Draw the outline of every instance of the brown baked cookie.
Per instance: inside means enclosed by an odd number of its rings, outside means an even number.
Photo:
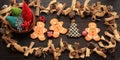
[[[88,28],[85,29],[88,33],[86,37],[84,38],[88,41],[89,41],[93,39],[96,41],[99,41],[100,39],[99,35],[98,34],[100,31],[99,27],[98,29],[96,23],[92,22],[88,24]]]
[[[59,19],[54,18],[53,19],[52,18],[50,22],[51,26],[50,25],[49,29],[54,31],[53,34],[54,39],[55,38],[59,37],[60,33],[63,34],[65,34],[67,31],[67,29],[63,27],[63,23],[65,23],[61,21],[60,23],[58,20]]]
[[[38,37],[38,38],[40,41],[44,41],[46,38],[44,35],[45,32],[47,32],[47,28],[46,30],[45,25],[43,22],[37,22],[37,26],[35,26],[33,30],[35,31],[29,36],[33,39],[34,39]]]

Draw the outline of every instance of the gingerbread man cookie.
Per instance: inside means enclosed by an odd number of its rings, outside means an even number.
[[[67,31],[67,29],[63,27],[62,27],[64,22],[60,21],[59,23],[58,19],[54,18],[53,19],[52,18],[50,22],[51,26],[50,25],[49,29],[54,31],[53,34],[54,39],[55,38],[59,37],[60,33],[63,34],[65,34]]]
[[[98,34],[100,31],[99,27],[98,29],[96,23],[92,22],[90,24],[89,22],[88,28],[85,29],[88,33],[86,37],[84,38],[88,41],[89,41],[93,39],[96,41],[99,41],[100,39],[99,35]]]
[[[45,32],[47,32],[47,28],[46,30],[45,25],[43,22],[37,22],[37,26],[35,26],[33,30],[35,31],[29,36],[33,39],[34,39],[38,37],[38,38],[40,41],[44,41],[46,39],[44,35]]]

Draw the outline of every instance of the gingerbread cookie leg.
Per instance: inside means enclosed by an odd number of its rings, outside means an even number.
[[[92,40],[92,37],[88,35],[84,38],[88,41]]]
[[[34,33],[33,33],[29,36],[33,39],[36,39],[38,36]]]
[[[100,39],[101,38],[97,35],[98,36],[92,38],[96,41],[99,41]]]
[[[44,41],[46,39],[44,35],[39,35],[38,38],[40,41]]]
[[[58,36],[59,38],[60,33],[58,32],[53,32],[53,37],[57,38]]]
[[[61,34],[65,34],[67,31],[67,29],[66,28],[62,28],[60,32]]]

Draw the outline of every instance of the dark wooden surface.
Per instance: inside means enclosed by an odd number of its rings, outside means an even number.
[[[9,49],[6,48],[6,46],[5,42],[1,39],[1,34],[0,37],[0,60],[53,60],[53,55],[49,54],[48,54],[45,59],[43,56],[39,58],[37,58],[33,55],[28,55],[30,56],[26,58],[22,53],[17,52],[13,52]],[[40,46],[44,47],[47,46],[48,39],[44,42],[40,42],[38,39],[34,40],[30,39],[29,34],[30,36],[30,33],[34,32],[32,31],[26,34],[15,34],[14,32],[13,37],[15,39],[19,41],[17,42],[21,45],[29,45],[31,41],[34,41],[35,42],[35,46]],[[95,53],[91,55],[91,57],[83,59],[77,59],[80,60],[120,60],[120,43],[117,43],[117,45],[114,53],[111,54],[107,54],[108,57],[105,59],[104,59],[96,54]],[[91,0],[90,3],[91,4],[97,2],[97,1],[101,1],[103,3],[101,4],[112,5],[114,7],[114,11],[118,11],[116,12],[120,13],[120,0]],[[78,38],[79,39],[71,38],[70,38],[64,35],[60,35],[60,37],[62,37],[64,41],[66,41],[72,44],[74,44],[74,42],[78,42],[80,43],[80,47],[84,47],[88,45],[86,44],[90,43],[86,41],[85,42],[84,37]],[[86,28],[88,24],[91,20],[90,21],[90,17],[82,19],[78,16],[76,16],[75,18],[76,20],[77,25],[78,23],[78,28],[80,29],[80,33],[81,32]],[[49,23],[50,19],[55,18],[57,18],[56,13],[52,14],[49,14],[47,15],[43,13],[39,15],[41,16],[45,16],[47,21],[46,24],[47,29],[50,25]],[[64,21],[64,27],[68,28],[70,24],[70,20],[68,16],[61,16],[57,19]],[[101,30],[100,34],[98,35],[102,35],[105,30],[106,30],[107,26],[106,27],[103,23],[103,21],[104,23],[103,18],[101,22],[95,22],[99,25],[98,26]],[[69,51],[65,51],[65,53],[64,51],[60,57],[60,60],[70,60],[68,56]],[[56,38],[58,39],[52,39],[54,44],[55,44],[55,47],[58,47],[59,45],[60,38]],[[71,5],[71,1],[73,0],[57,0],[60,2],[65,3],[63,2],[67,3],[67,6],[70,6]],[[0,7],[5,4],[9,4],[9,1],[7,0],[0,0]],[[42,2],[41,4],[45,6],[47,6],[50,1],[51,0],[41,0]],[[120,32],[120,19],[118,19],[117,22],[118,24],[118,28]],[[85,1],[83,0],[78,0],[83,3]],[[32,9],[35,13],[35,8],[33,8]],[[18,2],[22,0],[17,0]]]

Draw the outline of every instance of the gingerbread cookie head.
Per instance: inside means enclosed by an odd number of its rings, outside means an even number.
[[[44,28],[45,24],[42,22],[37,22],[37,26],[41,28]]]
[[[89,23],[88,27],[91,28],[96,28],[97,27],[96,23],[92,22],[90,23]]]
[[[51,19],[50,23],[51,25],[55,25],[58,24],[58,19],[54,18],[52,19]]]

